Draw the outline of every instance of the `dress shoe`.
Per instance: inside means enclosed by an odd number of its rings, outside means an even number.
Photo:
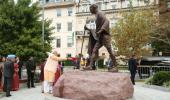
[[[13,95],[11,95],[6,95],[6,97],[9,97]]]

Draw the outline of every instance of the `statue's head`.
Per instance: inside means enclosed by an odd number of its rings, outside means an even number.
[[[96,14],[98,10],[98,6],[96,4],[92,4],[90,7],[90,11],[92,14]]]

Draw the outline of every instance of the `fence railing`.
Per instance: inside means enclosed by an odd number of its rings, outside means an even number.
[[[139,76],[139,79],[144,79],[149,78],[149,77],[154,75],[156,72],[163,71],[169,71],[170,73],[170,66],[140,66],[139,68],[138,66],[137,76]]]

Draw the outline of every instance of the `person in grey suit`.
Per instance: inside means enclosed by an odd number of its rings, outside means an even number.
[[[14,65],[13,60],[14,62],[15,56],[13,55],[8,55],[7,60],[8,61],[4,63],[4,90],[6,93],[6,97],[10,97],[12,95],[10,94],[12,82],[14,71]]]

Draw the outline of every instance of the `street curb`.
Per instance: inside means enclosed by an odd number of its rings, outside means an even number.
[[[170,88],[168,88],[160,86],[152,85],[148,85],[145,84],[141,86],[144,87],[154,89],[166,92],[170,92]]]

